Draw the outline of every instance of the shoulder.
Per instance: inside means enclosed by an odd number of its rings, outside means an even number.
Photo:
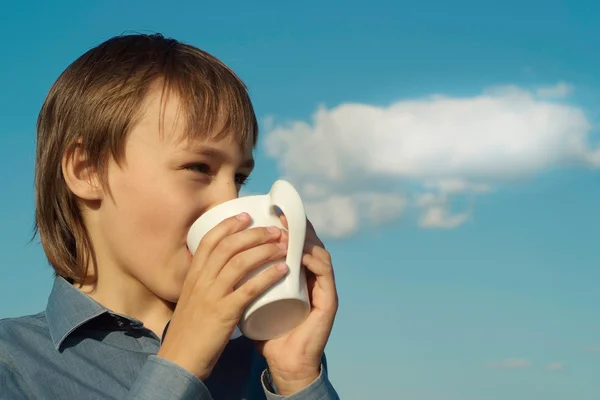
[[[36,398],[31,392],[31,385],[27,376],[39,376],[37,369],[40,361],[38,347],[49,341],[43,337],[48,337],[44,313],[14,318],[8,318],[0,319],[0,380],[2,387],[0,397],[5,398]]]
[[[0,319],[0,343],[20,335],[26,332],[34,332],[47,331],[47,320],[44,312],[40,312],[40,313],[18,317],[10,318],[4,318]]]
[[[0,319],[0,361],[9,362],[16,354],[20,354],[27,351],[34,343],[38,343],[49,337],[49,333],[45,316],[43,312],[41,313],[13,318],[8,318]]]

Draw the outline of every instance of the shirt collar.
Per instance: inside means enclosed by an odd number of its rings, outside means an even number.
[[[57,351],[68,336],[78,328],[90,321],[102,315],[110,312],[109,310],[76,288],[62,277],[58,276],[54,279],[54,284],[50,294],[46,310],[46,316],[52,341]],[[236,327],[229,340],[239,338],[242,334],[237,327]],[[163,334],[163,339],[166,332],[167,328]]]
[[[74,331],[79,327],[95,318],[108,312],[107,309],[79,290],[69,283],[64,278],[57,276],[54,281],[53,287],[51,291],[46,309],[46,316],[52,341],[57,351],[65,339]]]

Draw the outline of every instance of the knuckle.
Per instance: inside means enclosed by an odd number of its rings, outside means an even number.
[[[228,302],[223,304],[222,305],[218,311],[218,315],[222,318],[226,320],[234,320],[240,317],[240,311],[229,303]]]
[[[283,253],[287,253],[287,248],[283,248],[281,247],[276,243],[271,243],[268,248],[269,253],[271,254],[280,255]]]
[[[323,270],[322,268],[322,273],[323,275],[332,276],[333,274],[333,269],[331,265],[326,263],[322,263],[324,264]]]
[[[332,259],[331,255],[328,251],[324,250],[323,249],[322,259],[324,263],[328,265],[328,267],[332,268]]]
[[[245,297],[248,299],[252,299],[257,296],[260,292],[259,287],[255,284],[246,284],[241,288]]]
[[[269,235],[266,227],[258,227],[247,230],[241,234],[246,236],[245,237],[244,241],[246,241],[250,244],[256,245],[257,244],[263,243],[268,239]]]
[[[237,255],[232,258],[231,259],[228,264],[231,269],[237,272],[242,272],[245,268],[246,263],[245,262],[243,255]]]
[[[270,228],[268,227],[262,227],[260,231],[261,238],[265,240],[266,240],[272,237],[273,234],[268,230]]]
[[[198,250],[202,250],[208,248],[213,248],[216,242],[216,241],[213,236],[214,235],[206,234],[200,241],[198,246]]]
[[[219,251],[228,254],[234,252],[234,245],[232,241],[228,238],[225,238],[218,243],[217,247]]]

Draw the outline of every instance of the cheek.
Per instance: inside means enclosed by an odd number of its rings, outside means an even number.
[[[157,296],[171,302],[177,300],[191,262],[191,257],[186,246],[187,231],[194,219],[193,199],[184,186],[165,180],[132,181],[115,183],[114,191],[115,195],[111,218],[112,226],[106,224],[105,231],[109,236],[109,241],[120,269],[125,270],[152,291]]]
[[[127,223],[126,230],[131,230],[145,238],[169,236],[173,234],[168,227],[171,225],[176,225],[178,218],[177,211],[178,205],[177,194],[170,190],[165,190],[164,186],[157,183],[153,185],[135,184],[136,183],[119,188],[120,197],[116,199],[115,205],[119,216],[123,217],[123,221]]]
[[[139,179],[124,179],[115,181],[113,191],[115,196],[111,218],[111,226],[105,227],[108,234],[113,236],[112,240],[114,245],[121,247],[122,256],[129,269],[148,268],[163,268],[174,262],[181,263],[181,259],[187,260],[185,252],[185,240],[190,219],[190,201],[185,189],[167,179],[149,179],[149,177],[139,177]]]

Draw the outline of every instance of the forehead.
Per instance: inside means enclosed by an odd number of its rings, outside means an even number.
[[[151,91],[147,96],[142,106],[139,124],[143,126],[148,130],[158,130],[158,138],[164,144],[172,144],[183,150],[191,152],[198,152],[203,149],[205,153],[227,152],[229,156],[246,160],[251,159],[254,148],[253,125],[251,120],[240,124],[240,115],[230,115],[236,110],[228,110],[226,103],[215,109],[202,112],[194,109],[194,105],[174,91],[164,91],[158,88]]]

